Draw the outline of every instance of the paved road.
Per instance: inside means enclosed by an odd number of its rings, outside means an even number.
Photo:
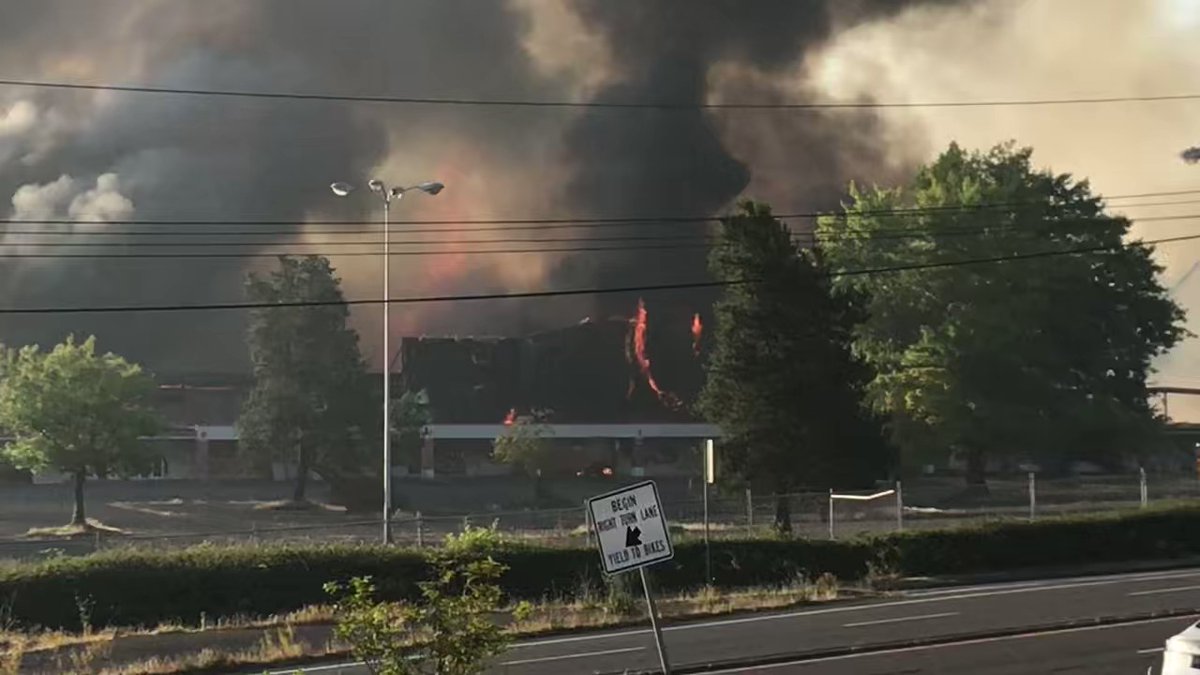
[[[679,624],[666,627],[665,638],[673,666],[718,666],[742,659],[778,659],[802,653],[827,653],[848,648],[869,649],[905,641],[977,636],[989,632],[1009,632],[1077,621],[1168,612],[1200,612],[1200,569],[1001,584],[912,592],[898,598]],[[654,671],[658,660],[649,628],[608,631],[522,642],[505,654],[492,672],[501,675],[555,675]],[[1112,658],[1114,645],[1122,645],[1118,652],[1157,647],[1187,622],[1186,618],[1124,627],[1098,628],[1035,638],[1008,638],[974,645],[983,660],[960,672],[1041,672],[1029,664],[1040,666],[1056,644],[1088,663],[1080,672],[1095,673]],[[773,667],[774,672],[955,672],[923,669],[943,659],[970,659],[971,645],[891,653],[892,670],[866,670],[867,665],[887,664],[889,655],[860,656],[814,669],[815,664]],[[305,668],[305,673],[356,675],[365,671],[355,667],[334,665]]]
[[[752,673],[765,673],[771,675],[947,675],[951,674],[996,675],[1074,674],[1083,675],[1144,675],[1151,666],[1157,674],[1164,637],[1178,632],[1191,623],[1187,618],[1153,620],[1113,626],[1090,627],[970,641],[948,645],[896,650],[865,655],[853,655],[811,660],[806,662],[711,671],[724,675],[748,675]]]

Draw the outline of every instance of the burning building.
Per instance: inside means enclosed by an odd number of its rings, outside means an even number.
[[[555,444],[563,446],[563,470],[637,473],[649,463],[670,464],[679,461],[681,444],[690,447],[696,439],[712,435],[712,429],[700,422],[690,410],[702,382],[699,315],[689,325],[655,326],[641,301],[632,316],[582,321],[576,325],[519,337],[403,337],[395,366],[400,391],[427,391],[433,422],[419,466],[426,475],[439,471],[474,473],[505,470],[486,465],[491,442],[518,413],[544,410]]]

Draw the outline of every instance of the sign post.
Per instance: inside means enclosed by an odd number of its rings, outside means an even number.
[[[704,445],[703,517],[703,525],[705,552],[705,585],[712,585],[713,581],[711,567],[710,526],[709,505],[709,485],[715,483],[715,469],[714,444],[713,439],[706,439]]]
[[[658,620],[657,609],[646,577],[645,566],[672,559],[673,551],[655,482],[645,481],[588,499],[588,514],[595,534],[604,572],[611,575],[635,569],[639,570],[661,664],[664,675],[670,675],[669,661]]]

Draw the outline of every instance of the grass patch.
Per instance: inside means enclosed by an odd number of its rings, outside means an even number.
[[[5,650],[0,656],[0,674],[17,673],[22,659],[52,663],[59,672],[93,672],[110,675],[133,675],[137,673],[164,675],[222,673],[231,669],[297,665],[326,657],[349,655],[347,647],[333,640],[300,639],[296,632],[301,623],[332,625],[333,615],[329,606],[314,606],[280,617],[224,623],[205,630],[169,624],[146,630],[120,631],[110,630],[84,635],[55,632],[3,634]],[[800,579],[781,586],[730,591],[713,588],[659,598],[659,608],[664,617],[675,620],[715,616],[736,612],[761,611],[870,595],[864,588],[843,589],[831,575],[824,575],[814,580]],[[585,598],[550,601],[535,604],[531,616],[513,624],[505,612],[495,620],[508,623],[508,631],[515,637],[529,637],[579,629],[612,627],[645,622],[645,607],[639,600],[628,605],[606,602],[605,596],[593,594]],[[249,649],[225,649],[213,645],[186,653],[160,655],[121,663],[110,662],[114,647],[121,639],[168,635],[184,632],[213,634],[236,629],[261,629],[261,638]],[[5,663],[14,663],[13,669],[4,670]]]
[[[102,675],[151,675],[220,673],[232,668],[255,666],[284,665],[323,656],[345,653],[344,649],[334,649],[330,647],[314,647],[296,640],[293,630],[288,626],[268,632],[258,644],[249,649],[226,652],[216,649],[205,649],[195,653],[176,656],[161,656],[137,661],[133,663],[101,668],[95,671]]]
[[[342,507],[305,500],[289,500],[281,500],[256,503],[252,508],[257,511],[292,512],[344,512],[346,508]]]
[[[106,525],[94,519],[87,519],[84,524],[71,524],[60,526],[37,528],[30,528],[23,536],[30,539],[71,539],[92,536],[99,534],[105,536],[130,534],[129,531]]]

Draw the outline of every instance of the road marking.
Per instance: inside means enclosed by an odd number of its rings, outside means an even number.
[[[893,654],[936,649],[1040,637],[1058,634],[1103,630],[1148,624],[1183,620],[1188,617],[1177,616],[1152,619],[1099,626],[1090,626],[1060,629],[1015,635],[967,640],[956,642],[859,653],[811,659],[802,659],[785,663],[766,664],[749,667],[742,667],[713,671],[708,671],[708,675],[723,675],[758,672],[773,669],[833,661],[846,660],[889,654]]]
[[[1009,583],[997,584],[993,590],[972,590],[955,594],[938,595],[934,597],[919,597],[887,602],[866,603],[854,605],[716,620],[663,627],[663,632],[670,632],[719,627],[749,623],[790,619],[836,613],[853,612],[958,600],[1038,592],[1151,581],[1159,579],[1193,577],[1200,576],[1200,570],[1192,570],[1152,576],[1143,574],[1105,577],[1100,579],[1084,577],[1079,581],[1070,580],[1046,585],[1011,587]],[[650,628],[605,633],[546,639],[517,644],[514,648],[554,644],[563,644],[587,641],[616,639],[651,633]],[[976,586],[971,589],[987,589],[987,586]]]
[[[267,675],[295,675],[298,673],[308,673],[332,671],[339,671],[343,669],[357,668],[364,664],[361,662],[358,661],[354,662],[343,662],[334,664],[322,665],[307,665],[307,666],[278,670],[265,671]]]
[[[1187,591],[1200,589],[1200,585],[1192,585],[1186,586],[1168,588],[1147,590],[1128,593],[1128,596],[1141,596],[1175,592],[1180,591]]]
[[[1125,581],[1132,583],[1136,582],[1195,577],[1200,573],[1194,569],[1154,571],[1152,572],[1084,576],[1053,579],[1044,579],[971,585],[926,589],[916,589],[904,592],[907,597],[928,597],[992,589],[1040,588],[1050,585],[1058,585],[1070,582]]]
[[[892,623],[942,618],[954,616],[958,616],[960,612],[944,612],[941,613],[883,619],[850,623],[843,624],[843,627],[861,627]]]
[[[630,648],[615,649],[591,652],[559,655],[555,656],[507,661],[501,662],[497,665],[504,666],[508,666],[546,662],[560,660],[573,659],[616,654],[643,651],[645,647],[634,647]]]
[[[1138,649],[1135,654],[1141,655],[1163,652],[1165,649],[1165,647],[1156,647],[1154,648]]]

